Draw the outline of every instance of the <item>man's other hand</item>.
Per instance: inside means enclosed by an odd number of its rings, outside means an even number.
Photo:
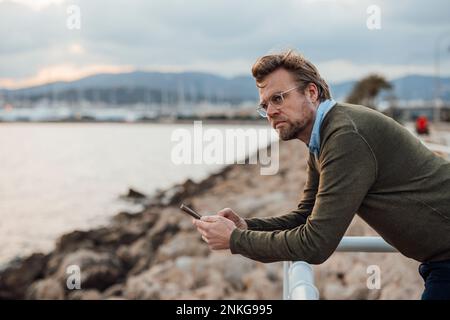
[[[240,229],[244,230],[248,229],[248,226],[244,219],[237,215],[232,209],[228,208],[224,208],[217,213],[217,215],[224,217],[234,222],[235,226]]]

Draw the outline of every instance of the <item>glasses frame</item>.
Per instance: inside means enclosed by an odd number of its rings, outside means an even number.
[[[297,86],[293,87],[284,91],[275,93],[270,96],[267,103],[262,102],[259,105],[256,109],[260,116],[264,118],[267,118],[267,110],[271,104],[278,110],[283,104],[285,99],[284,95],[292,91],[301,87],[301,84]],[[281,97],[281,101],[278,105],[274,103],[273,104],[273,99],[276,95],[277,96]]]

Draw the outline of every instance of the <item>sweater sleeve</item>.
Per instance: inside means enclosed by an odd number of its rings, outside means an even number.
[[[236,229],[232,232],[230,242],[230,249],[232,253],[241,254],[249,258],[263,262],[271,262],[287,260],[301,260],[313,264],[321,264],[333,253],[370,188],[375,181],[377,173],[377,165],[373,152],[363,137],[356,132],[350,131],[337,134],[329,138],[320,155],[320,176],[318,190],[313,210],[306,223],[290,230],[264,231],[241,230]]]
[[[300,203],[298,204],[297,209],[293,210],[289,213],[275,217],[259,218],[249,218],[245,219],[249,230],[268,231],[292,229],[306,223],[307,218],[311,213],[314,206],[319,180],[318,173],[312,161],[313,156],[311,153],[307,163],[307,178]]]

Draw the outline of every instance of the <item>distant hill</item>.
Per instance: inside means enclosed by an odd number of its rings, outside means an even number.
[[[257,99],[257,92],[254,85],[254,81],[249,77],[235,77],[231,79],[211,74],[195,72],[173,73],[147,72],[138,71],[129,73],[113,74],[99,74],[83,78],[79,80],[68,82],[56,82],[27,88],[12,90],[3,90],[3,94],[12,99],[16,98],[36,100],[47,98],[61,100],[73,100],[81,97],[88,101],[99,100],[105,102],[119,103],[152,102],[158,103],[165,102],[174,102],[178,99],[196,102],[205,100],[215,102],[239,102]],[[130,101],[135,99],[139,101]]]
[[[141,102],[146,103],[178,103],[182,100],[197,103],[201,101],[239,103],[246,101],[255,101],[259,98],[253,78],[249,76],[241,76],[229,78],[211,74],[198,72],[168,73],[136,71],[135,72],[116,74],[99,74],[68,82],[57,82],[26,88],[13,90],[1,89],[0,93],[8,100],[29,100],[33,102],[43,99],[52,99],[75,102],[81,99],[93,102],[100,101],[113,104],[128,104]],[[430,100],[434,98],[436,79],[432,76],[411,75],[395,79],[391,81],[394,87],[394,95],[401,100]],[[333,96],[338,100],[343,101],[354,85],[355,81],[330,84]],[[441,78],[440,83],[442,96],[445,100],[450,101],[450,78]]]

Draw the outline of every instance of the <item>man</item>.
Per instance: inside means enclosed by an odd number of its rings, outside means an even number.
[[[424,299],[450,299],[450,163],[433,153],[403,127],[390,118],[363,106],[337,103],[332,100],[327,83],[322,79],[314,65],[295,52],[289,52],[265,56],[259,59],[251,69],[259,91],[261,102],[258,111],[267,118],[282,140],[298,139],[307,144],[310,152],[307,169],[307,179],[302,198],[297,209],[287,214],[275,217],[243,219],[228,208],[194,223],[212,250],[229,249],[233,252],[264,263],[287,260],[300,260],[315,264],[323,263],[335,250],[356,213],[381,235],[388,242],[406,256],[422,262],[419,271],[425,281]]]

